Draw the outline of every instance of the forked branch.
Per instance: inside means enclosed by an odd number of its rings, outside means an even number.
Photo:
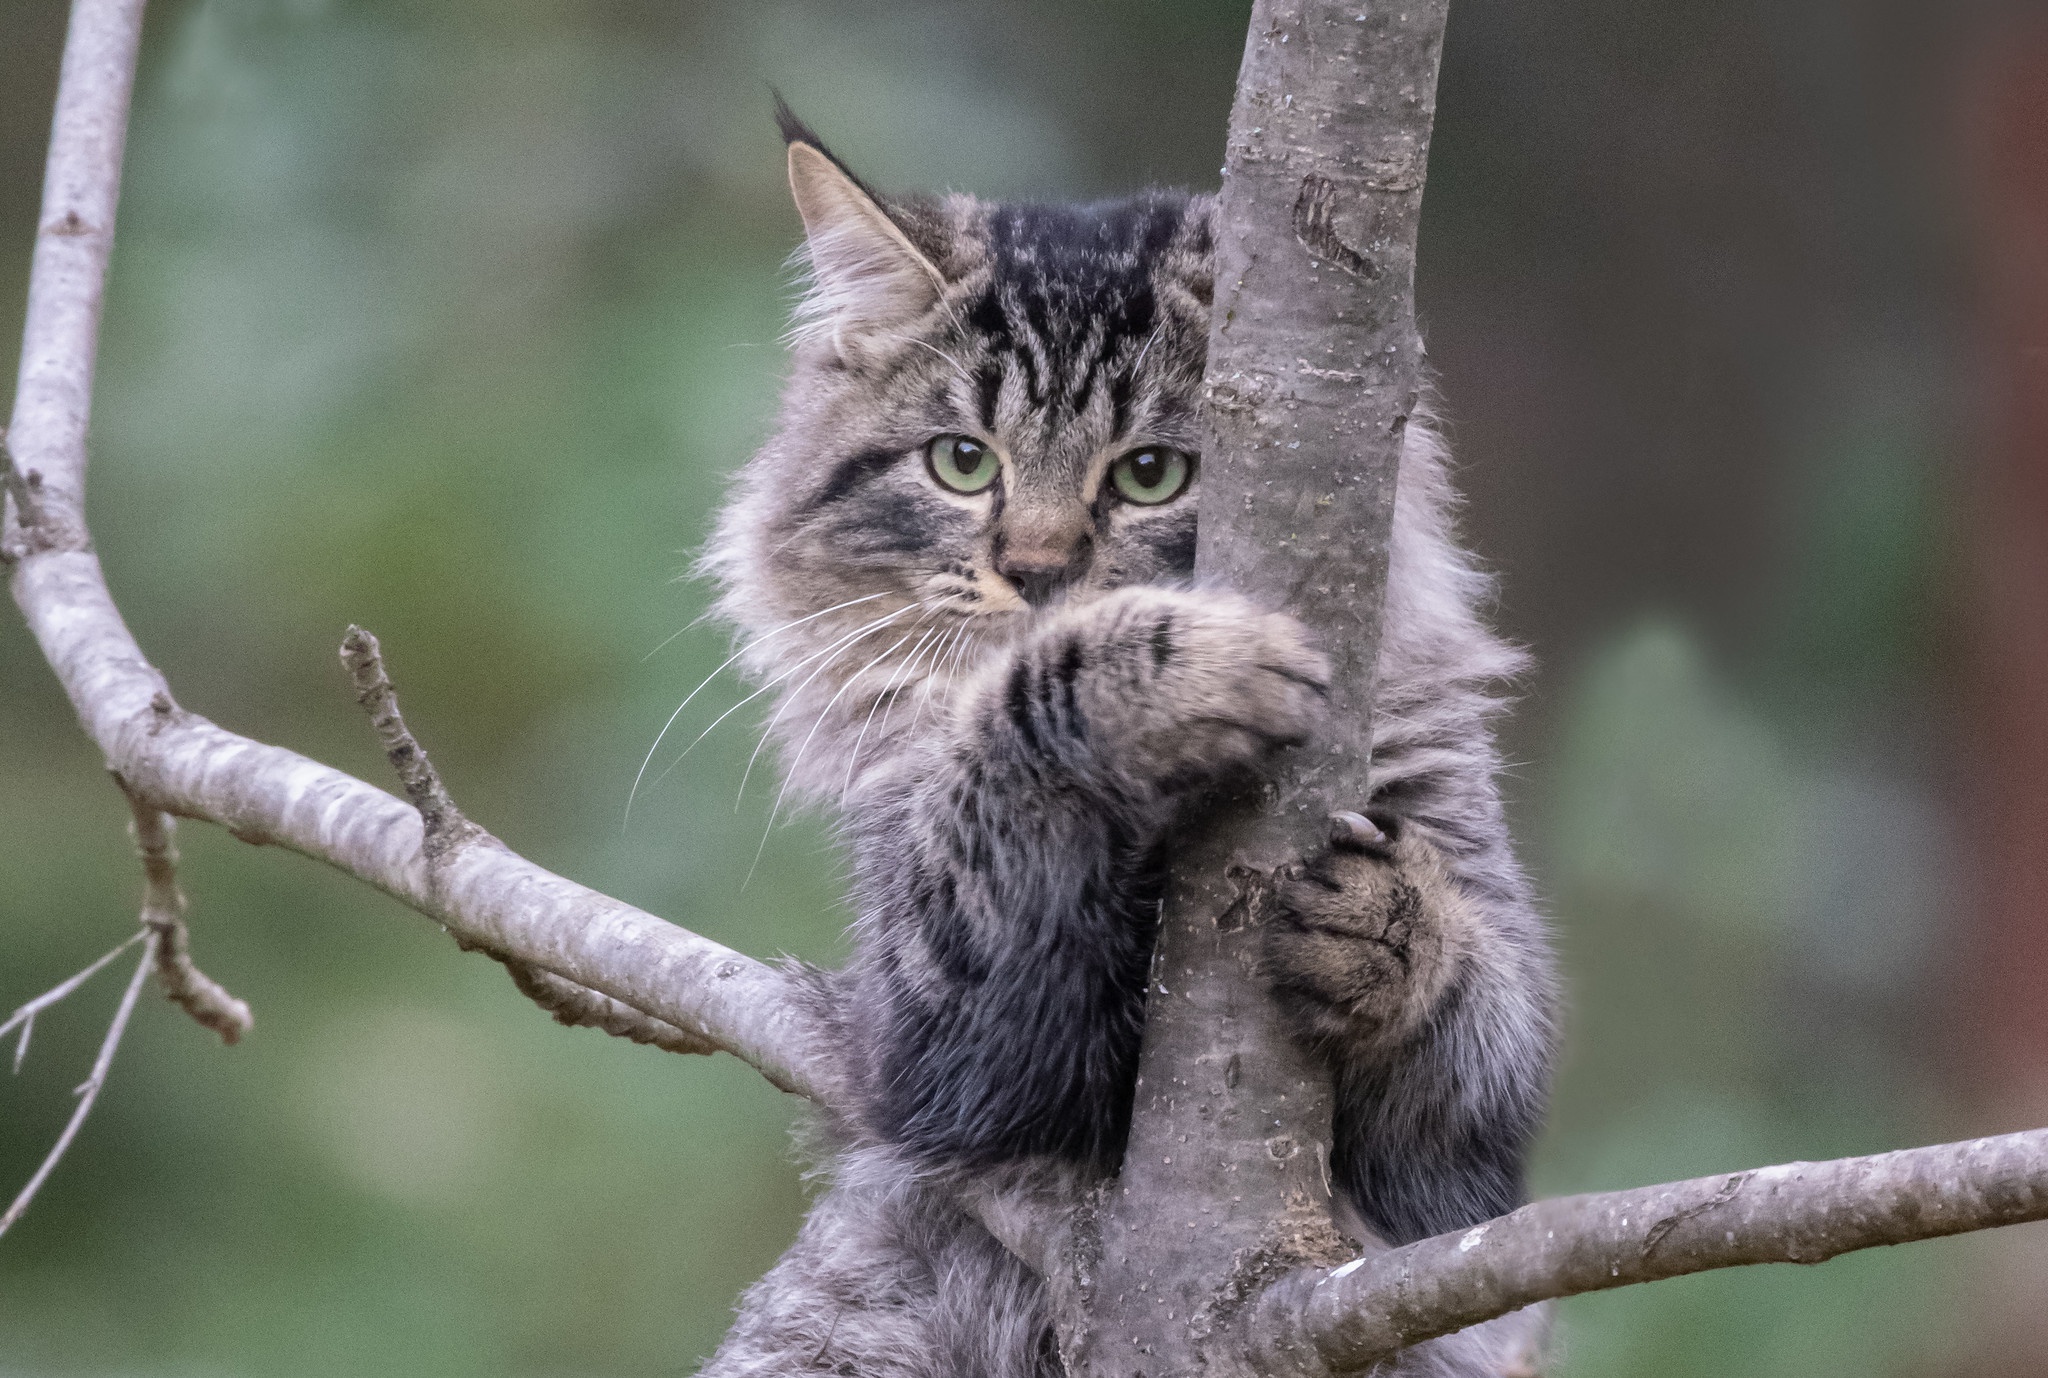
[[[818,1098],[831,1092],[790,975],[541,869],[484,836],[430,862],[421,814],[389,794],[289,751],[248,740],[180,708],[131,635],[109,593],[85,523],[83,499],[97,329],[119,186],[122,147],[143,11],[141,0],[77,0],[67,40],[30,288],[20,379],[8,438],[9,476],[0,525],[0,550],[12,565],[12,593],[90,735],[138,807],[218,823],[246,841],[283,845],[353,874],[446,926],[459,941],[559,977],[749,1061],[780,1087]]]
[[[67,1152],[90,1113],[105,1082],[143,984],[155,960],[159,940],[155,931],[146,929],[137,935],[145,949],[123,994],[86,1081],[76,1088],[77,1104],[52,1148],[29,1180],[0,1217],[0,1234],[4,1234],[24,1213]],[[130,944],[126,944],[58,989],[66,994]],[[24,1023],[20,1048],[26,1048],[28,1026]]]
[[[339,654],[385,751],[423,825],[423,849],[430,867],[438,867],[460,848],[481,844],[503,847],[459,810],[425,750],[406,725],[376,637],[358,626],[349,627]],[[593,1028],[634,1042],[686,1054],[707,1054],[719,1050],[710,1040],[645,1013],[615,999],[502,952],[487,952],[507,968],[516,987],[565,1026]]]

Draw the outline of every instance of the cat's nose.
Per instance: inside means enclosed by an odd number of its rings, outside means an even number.
[[[1058,569],[1026,571],[1014,568],[1004,571],[1004,576],[1016,589],[1025,602],[1034,607],[1043,606],[1054,594],[1065,580],[1064,567]]]
[[[1083,541],[1064,548],[1044,546],[1005,549],[995,561],[997,572],[1010,583],[1027,603],[1034,607],[1043,606],[1086,565],[1087,542]]]

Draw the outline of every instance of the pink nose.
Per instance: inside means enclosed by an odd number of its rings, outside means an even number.
[[[1013,585],[1024,600],[1033,606],[1041,606],[1086,566],[1090,542],[1084,539],[1060,545],[1034,543],[1027,546],[1004,546],[995,560],[996,571]]]

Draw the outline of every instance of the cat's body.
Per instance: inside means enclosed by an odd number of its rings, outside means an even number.
[[[1075,1186],[1115,1167],[1127,1125],[1168,822],[1183,803],[1217,781],[1257,771],[1317,728],[1325,665],[1299,626],[1221,590],[1191,589],[1198,392],[1209,324],[1209,200],[1160,192],[1095,207],[992,207],[965,197],[880,202],[790,121],[792,184],[806,221],[814,282],[779,431],[744,473],[710,558],[756,674],[780,692],[776,727],[794,789],[842,804],[860,912],[852,963],[815,984],[857,1104],[833,1123],[832,1183],[789,1253],[752,1291],[707,1375],[837,1373],[852,1378],[1020,1378],[1059,1372],[1039,1282],[954,1205],[947,1179],[1020,1161],[1057,1164]],[[1522,1158],[1541,1111],[1550,1060],[1553,978],[1540,924],[1510,850],[1494,783],[1490,687],[1518,664],[1475,614],[1486,585],[1451,539],[1451,495],[1438,442],[1416,425],[1402,459],[1374,723],[1373,811],[1397,836],[1384,847],[1323,855],[1286,892],[1267,945],[1273,988],[1339,1088],[1335,1165],[1354,1228],[1393,1243],[1489,1219],[1520,1203]],[[1498,1374],[1525,1347],[1531,1327],[1509,1320],[1409,1352],[1404,1374]]]

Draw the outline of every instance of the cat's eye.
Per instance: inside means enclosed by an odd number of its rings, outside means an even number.
[[[1134,451],[1119,458],[1111,466],[1109,477],[1115,492],[1127,502],[1147,506],[1163,504],[1173,499],[1186,489],[1193,472],[1191,457],[1181,451],[1166,447],[1154,446]]]
[[[932,439],[925,447],[927,467],[935,481],[947,490],[964,495],[978,494],[988,489],[1000,475],[1000,461],[994,450],[968,437],[957,435],[944,435]]]

